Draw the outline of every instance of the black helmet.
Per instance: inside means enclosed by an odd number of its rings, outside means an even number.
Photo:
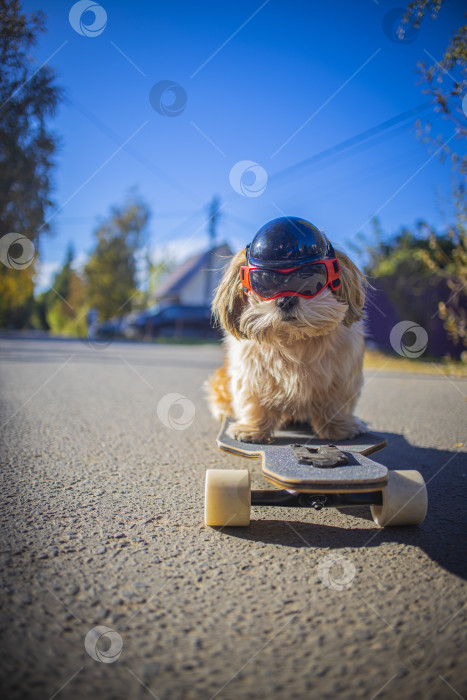
[[[335,254],[333,247],[324,235],[312,224],[306,220],[295,217],[281,217],[273,220],[261,227],[250,244],[247,248],[247,264],[256,267],[281,268],[300,265],[320,260],[334,258]]]

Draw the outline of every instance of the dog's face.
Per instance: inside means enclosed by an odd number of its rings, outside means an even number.
[[[364,291],[365,279],[358,269],[345,254],[335,251],[341,267],[341,287],[334,293],[327,287],[314,297],[310,299],[292,296],[278,297],[271,300],[263,300],[253,293],[245,294],[240,278],[240,267],[245,264],[245,249],[232,259],[216,292],[213,304],[213,310],[221,325],[230,333],[238,338],[254,339],[272,344],[276,343],[290,345],[300,340],[329,334],[341,323],[348,326],[363,317]]]

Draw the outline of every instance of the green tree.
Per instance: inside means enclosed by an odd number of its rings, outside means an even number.
[[[55,276],[53,280],[51,288],[37,296],[35,300],[33,319],[33,324],[43,329],[50,330],[49,316],[53,307],[59,304],[67,304],[67,298],[69,294],[70,286],[70,280],[73,273],[72,266],[74,255],[72,243],[70,243],[67,250],[63,266]]]
[[[446,333],[458,347],[457,355],[461,355],[462,345],[465,341],[466,321],[466,309],[461,279],[467,280],[467,258],[462,254],[463,248],[459,245],[460,227],[453,227],[441,234],[424,221],[418,221],[413,228],[401,227],[399,231],[389,235],[383,233],[378,220],[374,218],[372,235],[370,241],[361,234],[352,246],[364,261],[364,271],[376,288],[385,292],[401,320],[409,319],[423,326],[431,338],[443,332],[443,326],[436,317],[437,307]]]
[[[420,251],[419,256],[434,276],[444,279],[450,292],[447,298],[439,301],[438,311],[446,330],[455,343],[467,349],[467,202],[466,197],[467,148],[467,23],[453,32],[441,59],[429,67],[425,61],[417,63],[423,92],[430,96],[436,111],[455,128],[452,137],[447,139],[440,134],[433,134],[432,125],[417,122],[418,134],[430,148],[439,150],[440,159],[450,158],[453,175],[453,202],[454,208],[453,225],[449,227],[445,237],[440,237],[432,229],[428,237],[429,250]],[[409,24],[418,27],[429,13],[435,20],[445,0],[412,0],[407,7],[400,33]],[[448,251],[445,245],[449,242]]]
[[[435,112],[440,114],[454,126],[455,136],[448,141],[440,134],[433,134],[431,123],[423,125],[421,121],[417,123],[418,133],[427,144],[440,149],[441,158],[450,157],[454,169],[463,178],[467,173],[467,163],[466,142],[467,136],[466,107],[463,101],[467,92],[467,23],[453,32],[440,60],[430,65],[425,61],[418,62],[417,67],[423,92],[430,96]],[[429,13],[435,20],[445,0],[414,0],[407,5],[400,32],[404,34],[404,27],[410,24],[417,28]]]
[[[430,243],[430,253],[424,252],[422,257],[426,265],[434,275],[443,278],[449,291],[449,295],[444,299],[439,300],[438,305],[439,316],[443,320],[445,330],[456,345],[466,348],[461,356],[467,360],[467,201],[465,195],[465,187],[461,182],[454,189],[454,200],[456,208],[455,225],[449,228],[444,241],[431,230],[429,239]],[[445,246],[446,238],[449,244]]]
[[[72,243],[69,243],[66,253],[64,263],[61,269],[55,277],[51,293],[62,299],[67,299],[70,291],[70,282],[73,271],[72,266],[74,258],[74,249]]]
[[[40,235],[48,230],[48,225],[44,223],[46,212],[51,203],[50,196],[51,190],[50,173],[56,148],[56,139],[47,126],[48,120],[55,114],[62,92],[55,84],[54,70],[48,64],[36,69],[32,60],[31,51],[36,44],[38,34],[45,30],[45,21],[43,12],[23,14],[19,0],[0,0],[0,241],[8,233],[15,232],[27,237],[33,244],[38,254]],[[34,280],[34,262],[19,270],[5,264],[0,264],[0,325],[24,326],[27,322],[31,311]],[[10,248],[9,253],[13,259],[23,253],[20,245]]]
[[[50,289],[38,296],[36,300],[33,318],[36,326],[50,330],[55,333],[61,333],[75,335],[84,335],[86,328],[85,316],[86,310],[86,289],[85,282],[73,266],[74,254],[71,243],[68,247],[63,265],[54,278]]]
[[[121,315],[130,311],[132,306],[131,302],[137,295],[137,253],[143,247],[145,232],[150,214],[148,206],[134,195],[128,199],[122,207],[112,207],[110,215],[95,231],[97,243],[85,267],[85,275],[89,305],[98,310],[100,320],[107,320],[117,315]]]

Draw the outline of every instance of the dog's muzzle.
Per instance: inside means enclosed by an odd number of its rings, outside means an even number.
[[[294,296],[285,296],[276,298],[276,305],[281,311],[286,312],[290,312],[293,308],[297,306],[298,302],[298,297]]]

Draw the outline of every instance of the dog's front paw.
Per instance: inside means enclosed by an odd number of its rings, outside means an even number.
[[[239,441],[253,443],[268,443],[271,439],[271,434],[269,431],[238,422],[237,422],[230,425],[228,431],[229,436]]]
[[[368,432],[368,427],[366,423],[356,418],[353,419],[355,433],[351,436],[354,437],[358,435],[363,434]]]
[[[317,432],[320,439],[323,439],[337,441],[351,439],[363,433],[367,432],[368,428],[363,422],[356,418],[352,418],[347,420],[333,423],[329,423]]]

